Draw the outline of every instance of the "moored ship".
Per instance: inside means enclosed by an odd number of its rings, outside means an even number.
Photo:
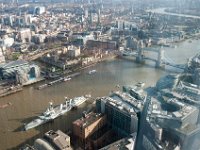
[[[72,107],[77,107],[86,101],[86,98],[83,96],[79,97],[77,97],[73,99],[72,103]]]
[[[50,104],[46,111],[44,112],[35,119],[29,123],[24,125],[24,130],[26,131],[30,129],[34,128],[38,126],[51,121],[62,115],[63,115],[72,109],[72,108],[77,107],[83,103],[91,97],[91,95],[86,95],[84,96],[76,97],[72,99],[68,100],[69,99],[65,98],[65,102],[57,106],[53,107],[53,103],[51,101]]]
[[[60,116],[71,110],[71,107],[72,109],[70,102],[71,104],[71,100],[69,101],[66,100],[64,103],[57,106],[53,107],[53,105],[50,101],[50,105],[44,113],[43,113],[35,119],[29,123],[24,125],[24,130],[28,130],[32,128],[34,128],[47,122],[51,121]]]

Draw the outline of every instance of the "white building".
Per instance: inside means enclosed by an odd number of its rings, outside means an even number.
[[[80,55],[80,47],[78,48],[74,46],[68,46],[68,51],[67,52],[68,56],[72,58],[77,57]]]
[[[26,29],[21,29],[19,32],[19,40],[23,43],[30,42],[31,38],[31,30],[28,28],[24,28]]]
[[[14,43],[14,39],[9,37],[4,37],[6,38],[0,39],[0,46],[3,47],[11,47]]]

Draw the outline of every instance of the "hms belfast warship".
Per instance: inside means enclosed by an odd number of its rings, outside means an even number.
[[[92,96],[89,95],[85,95],[87,96],[76,97],[72,99],[68,100],[65,97],[65,102],[57,106],[53,107],[53,103],[51,101],[50,104],[46,111],[44,112],[35,119],[29,123],[24,125],[24,130],[26,131],[33,128],[51,121],[60,116],[63,115],[72,109],[72,108],[77,107],[83,103]]]

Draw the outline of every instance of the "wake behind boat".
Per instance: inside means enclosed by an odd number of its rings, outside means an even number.
[[[3,109],[12,105],[11,101],[10,103],[9,101],[8,103],[0,105],[0,109]]]

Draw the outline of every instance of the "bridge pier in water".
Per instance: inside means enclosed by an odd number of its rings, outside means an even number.
[[[163,49],[159,49],[158,54],[158,55],[156,63],[156,68],[165,68],[164,57],[164,50]]]
[[[144,63],[145,62],[143,52],[144,51],[140,48],[138,48],[137,51],[138,53],[136,57],[136,62],[139,63]]]

